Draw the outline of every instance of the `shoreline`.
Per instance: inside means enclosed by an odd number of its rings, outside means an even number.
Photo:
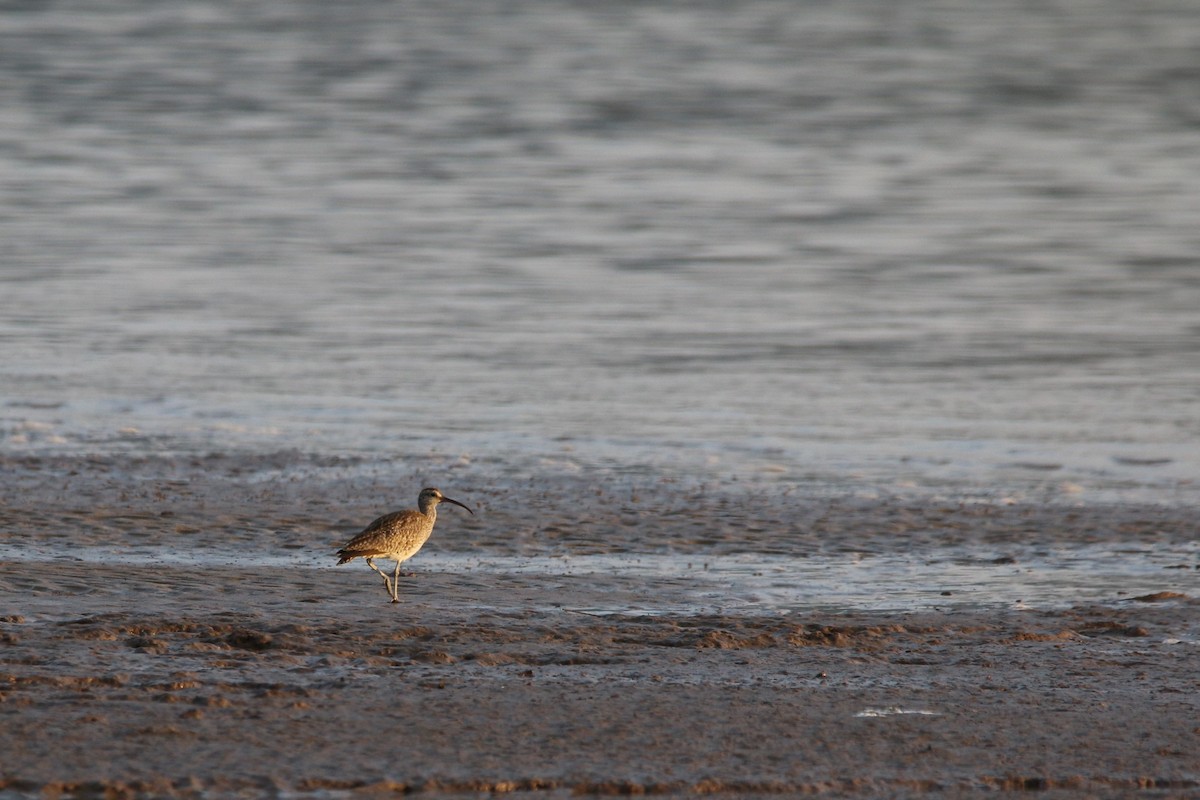
[[[1047,796],[1188,796],[1200,788],[1200,613],[1194,513],[1186,509],[995,506],[786,497],[706,492],[660,487],[652,502],[575,480],[536,494],[520,481],[482,491],[469,471],[456,476],[480,517],[440,515],[426,564],[419,555],[393,606],[369,569],[287,567],[288,560],[331,551],[398,483],[420,484],[401,467],[369,476],[282,471],[250,482],[237,462],[184,467],[164,480],[79,460],[71,469],[17,468],[9,459],[0,517],[9,557],[0,557],[0,796],[216,797],[231,794],[302,797],[533,792],[546,797],[640,793],[744,796],[817,793],[858,796],[1040,791]],[[769,614],[731,605],[643,615],[592,613],[605,602],[695,596],[695,581],[680,573],[655,579],[598,568],[572,574],[436,567],[475,552],[514,564],[540,549],[619,567],[622,558],[659,552],[735,560],[746,551],[781,560],[810,558],[816,564],[895,559],[907,550],[929,557],[916,573],[934,583],[952,566],[933,557],[948,545],[989,558],[1014,552],[1170,552],[1185,560],[1150,580],[1152,591],[1057,607],[951,605],[901,611],[803,606]],[[152,556],[189,549],[246,554],[239,563],[158,564]],[[72,557],[71,544],[144,554],[139,562]],[[520,495],[533,519],[511,511]]]

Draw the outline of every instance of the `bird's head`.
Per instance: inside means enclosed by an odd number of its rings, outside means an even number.
[[[450,503],[463,508],[473,515],[473,511],[466,505],[458,501],[445,496],[438,489],[431,487],[427,487],[420,492],[419,499],[419,506],[423,512],[428,508],[436,507],[437,504],[443,502]]]

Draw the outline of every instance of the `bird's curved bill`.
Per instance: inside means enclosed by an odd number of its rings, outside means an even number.
[[[474,513],[469,507],[462,503],[458,501],[452,499],[443,495],[440,501],[450,503],[463,508],[473,515]]]

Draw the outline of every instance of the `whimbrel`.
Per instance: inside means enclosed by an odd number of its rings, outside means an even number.
[[[376,519],[337,552],[339,565],[364,556],[367,565],[381,575],[393,603],[398,602],[398,580],[402,563],[417,553],[430,536],[436,521],[436,507],[442,501],[462,507],[473,515],[473,511],[463,503],[444,496],[438,489],[430,487],[422,490],[419,495],[418,510],[403,510],[387,514]],[[376,566],[373,559],[378,557],[393,559],[397,562],[395,572],[392,579]]]

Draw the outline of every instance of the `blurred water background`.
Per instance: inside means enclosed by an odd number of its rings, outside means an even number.
[[[306,451],[386,460],[447,456],[497,477],[571,472],[783,484],[795,488],[1089,501],[1196,502],[1200,489],[1200,6],[1191,0],[915,1],[590,2],[586,0],[202,2],[123,0],[82,4],[6,2],[0,14],[0,441],[9,455]]]

